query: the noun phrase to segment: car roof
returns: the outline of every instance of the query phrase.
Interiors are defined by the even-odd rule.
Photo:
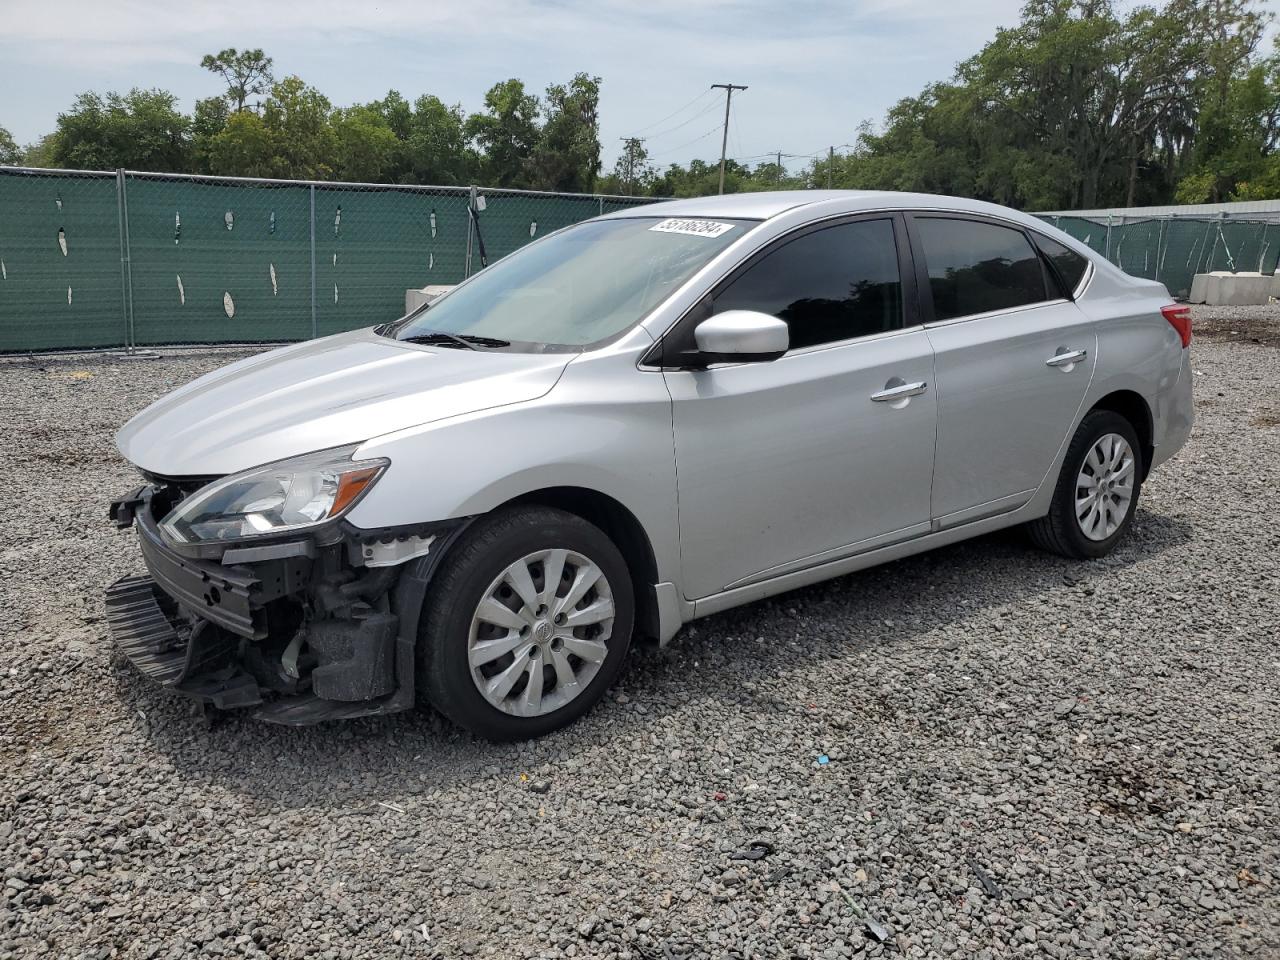
[[[823,213],[891,209],[922,209],[964,211],[985,214],[1026,223],[1036,223],[1029,216],[1009,208],[985,202],[941,195],[887,191],[829,190],[795,190],[740,193],[663,201],[624,209],[605,215],[605,219],[653,216],[701,218],[715,217],[766,220],[796,208],[822,203],[824,207]]]

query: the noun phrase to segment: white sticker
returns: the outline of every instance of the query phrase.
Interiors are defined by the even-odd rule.
[[[650,231],[683,234],[711,238],[719,237],[733,228],[733,224],[709,220],[670,218],[651,226]]]

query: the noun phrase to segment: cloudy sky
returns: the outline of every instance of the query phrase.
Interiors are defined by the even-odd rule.
[[[188,110],[197,98],[219,92],[219,80],[197,66],[202,55],[228,46],[261,47],[275,59],[277,75],[297,74],[339,105],[376,99],[393,87],[410,98],[429,92],[472,111],[480,107],[485,89],[500,79],[517,76],[536,92],[583,69],[602,78],[601,135],[609,168],[623,136],[644,136],[656,164],[718,157],[724,94],[707,89],[715,82],[747,84],[751,89],[735,95],[729,154],[746,159],[777,150],[801,156],[852,140],[862,119],[879,120],[894,101],[952,73],[955,63],[974,52],[1001,26],[1015,23],[1021,0],[846,0],[842,3],[766,0],[388,0],[373,4],[317,0],[301,3],[188,2],[0,0],[0,119],[21,144],[48,132],[79,91],[159,86],[175,93]],[[800,156],[787,161],[798,168],[808,161]]]

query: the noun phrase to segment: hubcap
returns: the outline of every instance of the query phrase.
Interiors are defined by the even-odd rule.
[[[1135,459],[1132,449],[1124,437],[1111,433],[1099,438],[1085,457],[1077,478],[1075,500],[1077,521],[1081,530],[1090,540],[1102,541],[1115,534],[1127,516],[1133,499]]]
[[[528,718],[560,709],[586,689],[606,659],[614,618],[614,604],[611,588],[601,569],[588,558],[571,550],[551,549],[529,554],[504,569],[487,588],[472,618],[467,651],[474,684],[489,703],[505,713]]]

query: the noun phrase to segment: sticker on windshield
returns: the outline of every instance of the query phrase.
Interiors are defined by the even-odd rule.
[[[733,228],[733,224],[709,220],[695,219],[669,218],[658,223],[651,227],[649,231],[683,234],[711,238],[719,237]]]

